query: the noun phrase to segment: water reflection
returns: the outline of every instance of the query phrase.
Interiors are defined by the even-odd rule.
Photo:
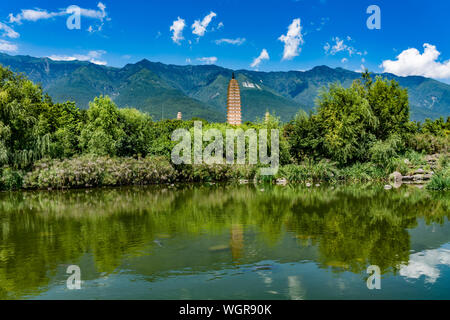
[[[414,279],[418,279],[422,276],[426,277],[425,278],[425,283],[435,283],[440,276],[441,272],[439,268],[442,266],[450,267],[450,249],[441,248],[439,249],[434,249],[416,253],[412,254],[407,265],[402,265],[400,269],[400,275],[409,278]]]
[[[7,299],[42,296],[58,290],[52,297],[65,298],[62,288],[66,278],[65,268],[69,263],[82,266],[84,282],[95,287],[113,285],[115,277],[133,280],[133,290],[128,283],[118,285],[122,291],[114,293],[116,298],[126,293],[130,297],[151,297],[147,291],[140,292],[134,286],[152,286],[152,298],[220,298],[226,292],[226,298],[266,298],[259,287],[272,298],[283,293],[280,298],[298,299],[327,297],[322,280],[326,278],[323,272],[331,270],[341,291],[353,286],[346,279],[349,272],[365,282],[367,265],[378,265],[384,275],[405,277],[412,279],[426,278],[428,283],[436,283],[443,272],[441,266],[449,266],[449,250],[445,246],[450,240],[449,214],[450,198],[448,194],[433,193],[406,187],[387,191],[381,186],[368,186],[360,185],[311,189],[300,187],[264,186],[200,186],[159,187],[48,192],[0,193],[0,298]],[[204,297],[187,291],[190,276],[204,277],[195,279],[203,284],[191,284],[199,290],[206,283],[225,279],[234,286],[215,290],[205,286]],[[306,279],[297,274],[285,274],[288,267],[297,270],[310,270],[317,278]],[[171,290],[157,290],[157,282],[169,281]],[[101,292],[86,296],[112,298],[113,292]],[[283,275],[282,281],[274,276]],[[254,283],[257,274],[258,286]]]

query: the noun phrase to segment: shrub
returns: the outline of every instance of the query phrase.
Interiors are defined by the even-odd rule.
[[[158,157],[151,157],[135,159],[133,158],[114,158],[104,157],[84,156],[77,158],[62,160],[41,161],[35,165],[34,170],[26,175],[24,181],[25,188],[75,188],[109,186],[136,185],[141,185],[172,182],[176,179],[175,171],[169,161],[164,158]]]
[[[348,181],[362,182],[376,180],[382,180],[386,177],[386,173],[383,169],[376,165],[372,163],[357,163],[349,167],[346,167],[340,170],[338,176],[339,180]]]
[[[14,190],[19,189],[22,187],[23,181],[23,175],[21,171],[12,170],[11,168],[7,167],[6,167],[2,170],[0,178],[0,190]]]
[[[431,190],[446,191],[450,191],[450,167],[447,167],[447,168],[434,174],[430,182],[427,186],[427,189]]]
[[[449,151],[450,140],[449,136],[435,136],[430,133],[419,133],[409,137],[407,141],[407,146],[413,150],[422,153],[429,154],[444,153]]]
[[[247,165],[237,165],[215,164],[211,165],[203,164],[197,165],[181,165],[175,166],[177,173],[177,180],[184,182],[217,182],[242,179],[251,179],[255,177],[257,173],[257,166]]]
[[[385,173],[387,174],[391,173],[395,171],[399,172],[404,175],[408,174],[410,170],[410,168],[404,158],[392,158],[386,165],[384,168]]]
[[[385,141],[379,141],[375,142],[371,148],[369,149],[369,153],[371,161],[377,165],[384,166],[388,163],[394,158],[398,156],[397,151],[401,148],[402,144],[401,138],[397,135],[393,135]]]

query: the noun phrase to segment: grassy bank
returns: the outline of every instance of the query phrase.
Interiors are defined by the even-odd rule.
[[[0,189],[5,190],[30,189],[60,189],[106,187],[176,183],[209,182],[235,182],[243,180],[262,182],[274,182],[279,179],[284,179],[290,183],[322,183],[387,181],[390,173],[397,171],[406,174],[411,171],[417,165],[423,168],[427,168],[425,157],[412,152],[408,158],[395,158],[389,164],[382,166],[370,162],[366,163],[357,163],[350,166],[342,167],[328,160],[322,160],[318,162],[309,161],[298,164],[290,164],[281,166],[275,176],[260,176],[258,166],[248,165],[173,165],[168,158],[151,156],[143,158],[97,156],[83,156],[60,160],[40,160],[28,171],[6,168],[2,170],[0,180]],[[441,156],[436,172],[428,188],[434,190],[450,190],[450,173],[448,156]]]

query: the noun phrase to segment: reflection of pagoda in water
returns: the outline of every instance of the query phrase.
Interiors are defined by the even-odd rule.
[[[232,224],[231,229],[231,239],[230,244],[233,262],[237,263],[241,259],[242,259],[244,252],[244,232],[242,224]]]
[[[241,117],[241,102],[240,91],[238,82],[235,78],[234,72],[232,78],[229,83],[228,87],[227,106],[227,122],[232,125],[241,125],[242,118]]]

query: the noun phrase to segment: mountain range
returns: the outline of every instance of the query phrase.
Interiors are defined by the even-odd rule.
[[[97,65],[89,62],[75,61],[54,61],[48,58],[38,58],[27,56],[13,56],[0,53],[0,64],[9,67],[14,71],[22,73],[36,83],[40,83],[45,91],[57,102],[75,101],[80,108],[87,108],[89,103],[95,97],[101,95],[109,95],[119,107],[134,107],[149,114],[156,120],[163,118],[176,118],[177,112],[181,111],[184,119],[199,117],[212,121],[224,122],[226,118],[226,97],[228,83],[234,71],[241,88],[243,121],[250,121],[263,117],[266,111],[275,112],[284,121],[288,121],[301,109],[308,111],[313,109],[319,89],[334,82],[338,82],[347,87],[356,79],[360,78],[360,73],[338,68],[334,69],[326,66],[318,66],[308,71],[272,72],[263,72],[243,70],[232,70],[213,65],[179,66],[145,60],[118,68]],[[408,89],[411,109],[411,119],[421,121],[427,118],[446,117],[450,115],[450,85],[431,79],[418,76],[400,77],[390,74],[382,74],[383,77],[396,80],[404,87]]]

